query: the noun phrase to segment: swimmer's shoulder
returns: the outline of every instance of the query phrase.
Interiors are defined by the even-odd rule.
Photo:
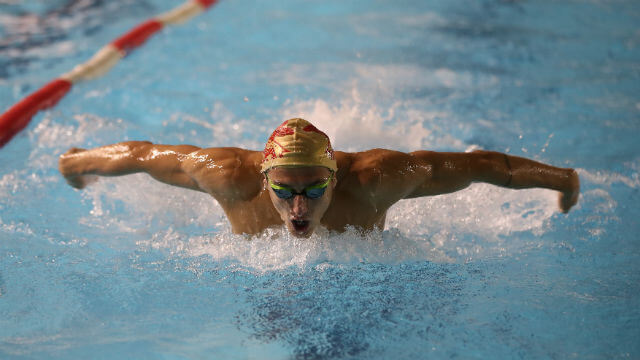
[[[186,155],[183,162],[183,169],[189,173],[200,185],[206,191],[212,193],[245,187],[253,184],[260,180],[260,174],[259,172],[262,153],[258,151],[253,151],[235,147],[218,147],[216,148],[205,148],[196,150]]]
[[[398,151],[380,148],[372,149],[360,152],[344,152],[336,151],[336,158],[338,165],[339,172],[343,169],[344,175],[359,176],[363,176],[379,174],[390,167],[406,166],[411,159],[411,154]]]
[[[338,167],[338,189],[348,193],[352,196],[376,203],[380,208],[387,208],[405,196],[419,179],[423,179],[425,174],[417,174],[416,168],[422,169],[422,160],[417,158],[413,153],[408,153],[387,149],[377,148],[361,152],[347,153],[337,153]]]
[[[337,178],[340,186],[345,190],[370,192],[369,187],[374,186],[379,183],[382,175],[390,164],[397,163],[408,156],[408,154],[386,149],[376,148],[360,152],[344,152],[336,151],[336,157],[338,168]]]

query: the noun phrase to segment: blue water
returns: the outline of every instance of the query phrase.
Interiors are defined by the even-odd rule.
[[[165,30],[99,80],[78,84],[56,108],[36,117],[29,127],[0,151],[0,359],[325,359],[505,358],[580,359],[640,358],[640,206],[640,142],[640,3],[632,0],[608,1],[295,1],[261,2],[226,0],[186,25]],[[252,239],[232,234],[221,209],[209,196],[160,184],[143,175],[101,179],[81,192],[68,187],[56,170],[57,157],[71,147],[93,147],[130,139],[209,146],[239,146],[259,150],[272,129],[287,117],[303,116],[328,132],[336,149],[352,151],[380,147],[402,150],[464,151],[480,148],[504,152],[577,169],[582,181],[581,201],[567,216],[557,212],[556,193],[543,190],[514,191],[478,184],[455,194],[399,202],[391,210],[383,233],[318,234],[307,240],[293,239],[280,229]],[[89,58],[100,47],[148,17],[178,5],[180,1],[160,0],[62,1],[0,1],[0,108],[4,109],[43,84]]]

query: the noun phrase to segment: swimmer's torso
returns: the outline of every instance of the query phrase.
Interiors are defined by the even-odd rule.
[[[209,193],[219,202],[230,222],[234,233],[258,234],[268,228],[282,226],[283,222],[270,199],[268,191],[264,186],[259,166],[262,156],[261,152],[232,148],[222,149],[203,149],[198,160],[190,169],[201,189]],[[349,225],[363,230],[383,229],[388,206],[382,205],[374,201],[375,196],[370,187],[362,185],[369,180],[370,176],[354,165],[354,153],[335,152],[338,163],[337,184],[332,195],[332,200],[320,223],[329,230],[343,232]]]

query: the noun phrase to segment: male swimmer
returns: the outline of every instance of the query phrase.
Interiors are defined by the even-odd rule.
[[[579,194],[579,177],[573,169],[558,168],[524,158],[491,151],[475,151],[468,153],[417,151],[409,153],[383,149],[374,149],[362,152],[350,153],[333,150],[328,136],[306,120],[296,118],[285,121],[270,136],[263,152],[230,147],[204,149],[189,145],[158,145],[141,141],[130,141],[88,150],[73,148],[59,158],[59,169],[71,186],[80,189],[87,184],[87,175],[115,176],[144,172],[161,182],[208,193],[219,202],[230,222],[234,233],[258,234],[267,228],[285,225],[292,234],[298,237],[309,237],[319,225],[334,231],[342,232],[350,225],[362,230],[383,229],[387,210],[398,200],[456,192],[475,182],[484,182],[511,189],[544,188],[559,191],[559,207],[565,214],[577,202]]]

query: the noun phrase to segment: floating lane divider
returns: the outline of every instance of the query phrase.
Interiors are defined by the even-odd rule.
[[[0,148],[10,141],[15,135],[27,126],[30,121],[39,111],[53,107],[68,93],[73,85],[79,82],[93,79],[102,76],[130,52],[144,44],[146,40],[166,26],[179,24],[187,21],[210,7],[219,0],[190,0],[181,5],[148,21],[144,22],[99,50],[90,60],[73,68],[70,72],[64,74],[45,85],[35,92],[29,95],[11,107],[0,116]]]

